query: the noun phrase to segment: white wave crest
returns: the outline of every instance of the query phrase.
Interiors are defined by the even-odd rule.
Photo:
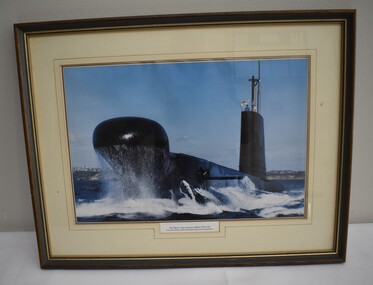
[[[175,214],[210,215],[217,215],[224,212],[237,213],[244,211],[256,211],[258,217],[267,218],[274,218],[280,216],[302,216],[304,212],[303,202],[304,196],[303,192],[297,192],[296,196],[288,193],[273,193],[256,190],[254,185],[248,178],[240,186],[204,189],[196,188],[193,189],[186,181],[182,181],[182,187],[178,190],[183,194],[178,196],[173,193],[170,199],[163,198],[151,198],[131,199],[110,195],[104,199],[89,203],[82,203],[76,206],[77,217],[86,217],[116,215],[125,219],[137,219],[144,216],[148,219],[163,219]]]

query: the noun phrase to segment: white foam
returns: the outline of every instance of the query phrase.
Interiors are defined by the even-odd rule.
[[[270,207],[272,208],[268,208],[261,210],[259,215],[262,217],[267,218],[274,218],[280,216],[290,216],[294,215],[301,216],[304,214],[304,209],[302,208],[289,209],[284,207]]]
[[[115,214],[122,215],[128,219],[135,219],[137,215],[144,215],[155,218],[163,218],[173,214],[215,215],[224,212],[234,212],[258,210],[260,217],[267,218],[273,218],[280,215],[284,216],[289,215],[303,215],[304,207],[293,207],[296,209],[288,209],[287,207],[296,205],[301,203],[303,199],[303,192],[299,192],[295,197],[285,193],[272,193],[259,191],[255,192],[252,189],[244,187],[226,187],[214,189],[207,191],[203,189],[192,189],[186,181],[183,181],[183,189],[179,189],[183,196],[177,200],[174,198],[169,199],[151,198],[131,199],[115,196],[108,196],[107,198],[90,203],[83,203],[76,206],[76,212],[78,217],[86,217]],[[204,197],[206,201],[205,203],[198,203],[194,193]],[[250,183],[245,184],[252,187]],[[188,194],[182,191],[187,190]]]

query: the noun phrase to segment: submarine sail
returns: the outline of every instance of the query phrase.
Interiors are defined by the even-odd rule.
[[[258,79],[253,76],[248,80],[251,82],[251,99],[241,102],[242,111],[241,114],[241,127],[240,150],[239,171],[256,176],[262,179],[266,179],[265,145],[264,130],[264,120],[260,113],[260,61],[258,61]],[[256,88],[258,92],[254,92]]]

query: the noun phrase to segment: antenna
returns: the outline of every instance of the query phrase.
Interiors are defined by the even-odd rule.
[[[250,79],[248,79],[251,83],[251,111],[255,112],[259,112],[260,110],[260,61],[258,61],[258,78],[255,78],[253,74]],[[255,87],[258,86],[257,93],[255,93]],[[242,107],[242,103],[241,101],[241,105]],[[248,100],[247,100],[248,102],[250,101]]]

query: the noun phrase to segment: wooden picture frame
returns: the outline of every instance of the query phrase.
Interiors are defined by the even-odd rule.
[[[277,11],[148,16],[14,24],[24,129],[32,200],[41,268],[152,268],[308,264],[345,262],[346,252],[351,171],[355,50],[355,10],[323,10],[319,11]],[[96,67],[100,72],[86,82],[85,88],[96,89],[98,80],[106,80],[107,84],[135,90],[133,86],[140,80],[131,73],[135,66],[140,77],[165,77],[160,87],[153,86],[145,91],[153,91],[157,102],[162,101],[161,105],[153,105],[150,96],[135,104],[131,100],[141,95],[124,95],[119,99],[131,107],[122,116],[142,115],[141,109],[148,104],[152,105],[148,114],[162,115],[161,106],[168,114],[168,127],[176,131],[189,127],[180,122],[182,108],[171,116],[171,99],[160,99],[161,90],[176,88],[176,90],[190,89],[192,93],[204,84],[210,86],[210,79],[219,66],[227,64],[235,69],[223,69],[233,79],[213,89],[211,100],[205,105],[215,108],[215,102],[228,106],[216,93],[223,88],[235,88],[240,66],[255,61],[263,77],[248,73],[245,82],[248,93],[265,82],[265,66],[270,63],[273,75],[285,62],[289,67],[299,60],[303,69],[304,109],[297,114],[303,114],[303,152],[298,158],[288,133],[288,153],[281,159],[298,161],[302,156],[304,175],[300,209],[298,201],[284,206],[288,210],[298,206],[297,211],[264,216],[261,207],[234,210],[234,215],[224,216],[216,213],[202,216],[178,215],[164,215],[157,219],[152,216],[123,218],[111,208],[105,215],[95,207],[96,214],[87,218],[87,211],[93,207],[88,201],[81,209],[76,182],[79,169],[92,180],[102,176],[101,170],[80,169],[74,164],[77,159],[83,164],[83,144],[76,147],[73,129],[84,121],[89,125],[104,110],[109,110],[118,117],[114,102],[105,107],[98,95],[88,94],[83,100],[83,87],[72,82],[82,83],[86,78],[83,73]],[[243,179],[245,172],[253,184],[247,202],[273,198],[284,199],[283,190],[268,180],[269,164],[256,151],[243,149],[256,159],[240,161],[240,170],[235,170],[199,157],[193,153],[180,154],[174,151],[167,158],[178,167],[176,186],[193,174],[196,182],[172,192],[173,202],[188,199],[202,208],[226,206],[219,197],[231,198],[222,190],[216,191],[217,184],[204,188],[199,186],[199,181]],[[141,132],[146,135],[156,129],[150,140],[158,148],[170,150],[167,144],[178,141],[164,135],[164,130],[155,123],[144,120],[151,125],[142,126],[143,121],[136,121],[137,131],[116,131],[112,120],[109,133],[99,124],[93,134],[93,144],[96,149],[107,145],[108,141],[113,145],[128,141]],[[169,75],[191,66],[195,81],[192,85],[171,85]],[[243,113],[248,111],[251,123],[259,110],[260,90],[241,103]],[[269,105],[269,114],[279,107],[285,117],[299,105],[291,105],[293,98],[284,105]],[[119,84],[112,70],[118,67],[132,69],[123,73],[128,80]],[[182,102],[197,107],[203,98],[209,89],[205,88],[203,93]],[[223,114],[225,123],[220,129],[234,129],[228,122],[231,115]],[[286,77],[282,77],[280,87],[295,88]],[[218,146],[204,148],[206,153],[220,153]],[[159,211],[160,204],[153,204],[165,198],[162,194],[150,203]],[[125,159],[129,156],[121,148],[122,154],[114,153],[107,160],[123,155]],[[161,185],[172,180],[169,173],[164,175]],[[245,170],[245,164],[258,163],[255,169]],[[148,146],[148,138],[141,137],[141,147]],[[206,121],[217,120],[207,110]],[[105,100],[111,100],[114,88],[109,90]],[[268,102],[281,101],[276,93]],[[200,83],[196,82],[202,69],[205,73]],[[287,144],[277,138],[273,142],[279,146]],[[260,137],[254,144],[265,149]],[[151,159],[148,153],[143,158],[147,166]],[[298,69],[289,68],[289,74],[299,74]],[[137,157],[132,163],[137,168],[141,161]],[[122,126],[131,120],[127,118],[117,123]],[[85,104],[97,109],[82,110]],[[285,205],[272,204],[276,211]],[[144,80],[142,86],[156,82]],[[159,180],[158,173],[149,185]],[[214,176],[217,167],[222,176]],[[166,185],[167,193],[174,186]],[[85,102],[79,106],[77,98]],[[249,133],[251,140],[257,133]],[[137,175],[136,182],[144,182]],[[150,76],[146,68],[153,70]],[[216,83],[221,77],[213,77]],[[287,199],[292,196],[285,191]],[[103,201],[100,195],[96,201]],[[213,136],[209,141],[216,142]]]

